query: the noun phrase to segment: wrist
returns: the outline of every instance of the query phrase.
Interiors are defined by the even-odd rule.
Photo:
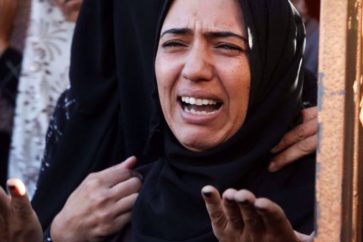
[[[75,238],[78,236],[75,236],[69,228],[65,228],[63,225],[68,223],[63,223],[61,217],[59,217],[59,213],[54,219],[50,227],[50,231],[49,233],[52,240],[52,242],[83,242],[82,240]]]

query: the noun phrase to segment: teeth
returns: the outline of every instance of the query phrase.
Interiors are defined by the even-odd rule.
[[[215,113],[215,111],[211,112],[201,111],[197,111],[193,109],[194,108],[189,109],[186,107],[185,106],[184,111],[195,115],[209,115]]]
[[[186,97],[184,96],[181,98],[182,102],[183,102],[188,104],[201,106],[204,105],[216,105],[217,103],[216,101],[208,99],[200,99],[192,97]]]

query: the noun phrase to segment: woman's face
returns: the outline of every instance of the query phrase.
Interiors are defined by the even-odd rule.
[[[239,4],[234,0],[175,0],[172,5],[163,24],[155,63],[155,68],[160,100],[164,116],[168,125],[175,136],[183,146],[194,151],[203,151],[219,145],[229,139],[243,124],[248,107],[250,84],[250,69],[247,55],[248,49],[247,39],[241,10]]]

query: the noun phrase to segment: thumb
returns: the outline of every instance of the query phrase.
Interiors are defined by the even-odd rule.
[[[132,169],[136,164],[137,162],[137,158],[135,156],[131,156],[121,163],[120,167],[128,169]]]
[[[33,212],[26,190],[24,183],[19,179],[15,178],[14,178],[7,180],[7,185],[11,198],[10,206],[14,212],[18,212],[20,216],[25,217],[30,216],[34,213]]]

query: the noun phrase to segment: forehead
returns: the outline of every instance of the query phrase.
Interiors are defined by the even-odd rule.
[[[209,30],[226,30],[240,32],[244,32],[244,24],[241,6],[240,5],[237,0],[174,0],[167,14],[162,27],[162,31],[169,28],[185,28],[185,27],[193,29],[198,28]]]

